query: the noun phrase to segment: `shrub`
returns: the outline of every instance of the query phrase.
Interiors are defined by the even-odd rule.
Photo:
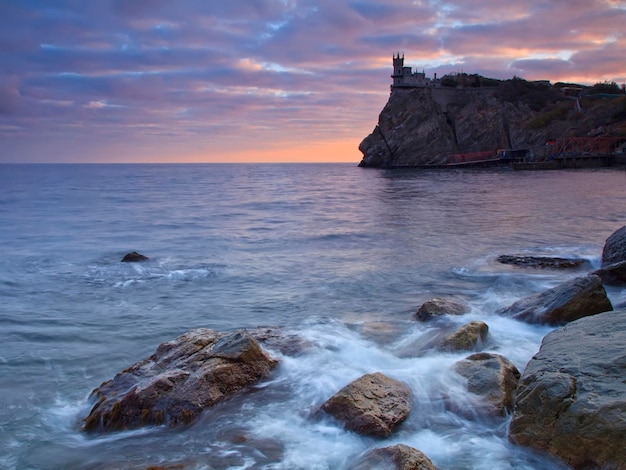
[[[603,81],[605,82],[599,82],[593,85],[589,91],[592,94],[622,94],[622,90],[620,88],[617,83],[613,82]]]
[[[565,103],[561,103],[550,110],[543,112],[533,119],[527,124],[527,128],[533,130],[537,130],[542,129],[548,126],[552,121],[559,120],[565,120],[568,116],[569,110],[569,106],[565,105]]]

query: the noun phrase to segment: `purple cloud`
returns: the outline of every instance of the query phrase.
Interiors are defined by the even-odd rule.
[[[206,159],[228,160],[231,152],[260,149],[320,142],[354,142],[353,161],[359,161],[358,143],[372,128],[389,92],[392,53],[403,51],[408,65],[438,74],[461,70],[501,78],[519,75],[531,79],[574,80],[590,83],[603,80],[626,81],[624,61],[626,9],[623,2],[563,0],[508,3],[480,0],[417,2],[406,0],[301,0],[232,0],[221,2],[146,0],[58,0],[5,0],[0,21],[0,161],[81,160],[106,160],[107,154],[145,160],[156,154],[164,160],[198,159],[198,148],[206,149]],[[47,141],[57,151],[45,157],[39,154]],[[94,151],[83,152],[86,142]]]

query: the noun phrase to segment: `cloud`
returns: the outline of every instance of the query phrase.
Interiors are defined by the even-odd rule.
[[[15,76],[0,76],[0,114],[13,115],[18,113],[21,103],[21,95],[19,91],[19,79]]]
[[[204,148],[206,160],[228,160],[229,155],[269,156],[276,148],[312,146],[329,150],[328,142],[342,142],[338,157],[345,158],[345,142],[355,142],[352,159],[359,160],[358,142],[372,130],[389,93],[392,53],[403,51],[408,65],[438,74],[461,70],[501,78],[517,75],[532,79],[568,80],[589,83],[606,80],[626,81],[623,59],[626,6],[622,0],[562,0],[507,3],[493,0],[231,0],[224,2],[145,0],[58,0],[6,0],[0,24],[0,160],[40,160],[41,145],[32,145],[31,135],[54,144],[62,158],[129,158],[144,161],[152,155],[160,159],[201,159],[197,149]],[[78,142],[94,148],[86,154]]]

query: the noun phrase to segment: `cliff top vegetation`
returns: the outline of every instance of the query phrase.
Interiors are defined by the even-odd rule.
[[[620,87],[617,83],[608,81],[598,82],[591,86],[574,83],[560,82],[553,84],[546,80],[538,81],[529,81],[516,76],[511,79],[503,80],[484,77],[477,74],[467,74],[463,73],[454,75],[445,75],[440,82],[443,87],[453,87],[472,88],[489,87],[494,88],[499,101],[528,106],[537,115],[526,125],[531,129],[543,129],[555,120],[584,121],[580,123],[580,130],[618,123],[626,121],[626,84]],[[579,108],[586,110],[584,114],[576,113],[572,102],[577,100]],[[616,133],[621,134],[626,131],[623,126],[619,126]]]
[[[562,82],[557,82],[552,85],[549,80],[528,81],[520,77],[515,76],[511,79],[504,80],[486,77],[476,74],[458,73],[444,75],[441,79],[441,85],[444,87],[468,87],[472,88],[483,87],[493,87],[513,89],[518,91],[538,89],[543,90],[551,88],[561,91],[568,89],[578,91],[583,95],[596,94],[608,94],[613,95],[626,94],[626,84],[619,85],[613,81],[608,81],[598,82],[591,86],[574,83]]]

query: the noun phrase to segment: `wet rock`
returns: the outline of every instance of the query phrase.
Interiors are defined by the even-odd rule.
[[[396,321],[388,319],[383,320],[361,320],[347,326],[357,332],[364,338],[381,346],[389,345],[390,343],[394,343],[406,334],[406,323],[403,321]]]
[[[563,324],[587,316],[613,310],[612,304],[608,298],[600,277],[593,274],[584,277],[580,277],[566,282],[556,287],[543,292],[520,300],[508,307],[499,311],[500,314],[511,316],[517,319],[531,323],[555,325]]]
[[[363,435],[386,437],[392,433],[397,426],[407,418],[411,408],[411,393],[408,387],[402,383],[377,372],[365,375],[347,385],[324,403],[321,409],[343,423],[346,428]]]
[[[626,469],[626,349],[626,309],[579,319],[549,334],[544,339],[539,352],[529,362],[519,384],[514,412],[510,426],[509,437],[513,442],[547,452],[560,458],[576,469],[591,468]]]
[[[626,261],[626,225],[617,230],[607,239],[603,248],[601,267],[604,267],[609,265]]]
[[[279,327],[256,327],[258,328],[248,329],[247,332],[262,345],[269,349],[278,351],[287,356],[296,356],[302,353],[312,346],[311,343],[300,336],[286,332],[285,330]]]
[[[486,341],[489,329],[487,324],[481,321],[473,321],[461,327],[449,336],[444,339],[439,349],[450,351],[468,351],[478,349],[482,343]]]
[[[572,259],[556,257],[519,256],[513,255],[502,255],[497,258],[497,261],[503,264],[512,265],[522,267],[545,269],[575,269],[586,265],[590,267],[590,263],[584,259]]]
[[[149,260],[150,259],[146,256],[137,252],[133,251],[126,254],[124,256],[121,261],[124,262],[140,262]]]
[[[468,306],[460,302],[454,300],[441,298],[432,298],[423,303],[416,312],[415,316],[416,320],[425,321],[433,317],[447,314],[452,315],[461,315],[467,313],[469,310]]]
[[[145,470],[183,470],[187,468],[191,467],[192,463],[190,462],[185,463],[180,462],[176,463],[160,464],[147,466]]]
[[[604,266],[598,270],[593,273],[599,276],[602,280],[605,285],[614,286],[622,286],[626,285],[626,261],[624,261]]]
[[[485,405],[482,411],[492,415],[502,416],[513,409],[515,392],[521,374],[513,363],[501,355],[490,353],[478,353],[469,356],[463,360],[456,363],[454,367],[456,372],[467,379],[467,387],[468,391],[481,397]]]
[[[392,350],[396,356],[401,358],[420,357],[441,351],[443,342],[455,332],[459,329],[458,324],[438,322],[431,329],[430,327],[423,333],[416,337],[412,337],[397,343]]]
[[[183,334],[173,341],[162,343],[153,355],[131,366],[97,388],[91,393],[96,402],[84,423],[84,431],[110,431],[130,429],[148,425],[174,425],[190,423],[205,409],[268,375],[277,363],[262,350],[257,342],[245,331],[222,333],[207,329],[196,329]]]
[[[347,469],[352,470],[436,470],[436,468],[428,457],[419,450],[403,444],[399,444],[388,447],[372,449],[366,453],[352,465],[348,465]]]

